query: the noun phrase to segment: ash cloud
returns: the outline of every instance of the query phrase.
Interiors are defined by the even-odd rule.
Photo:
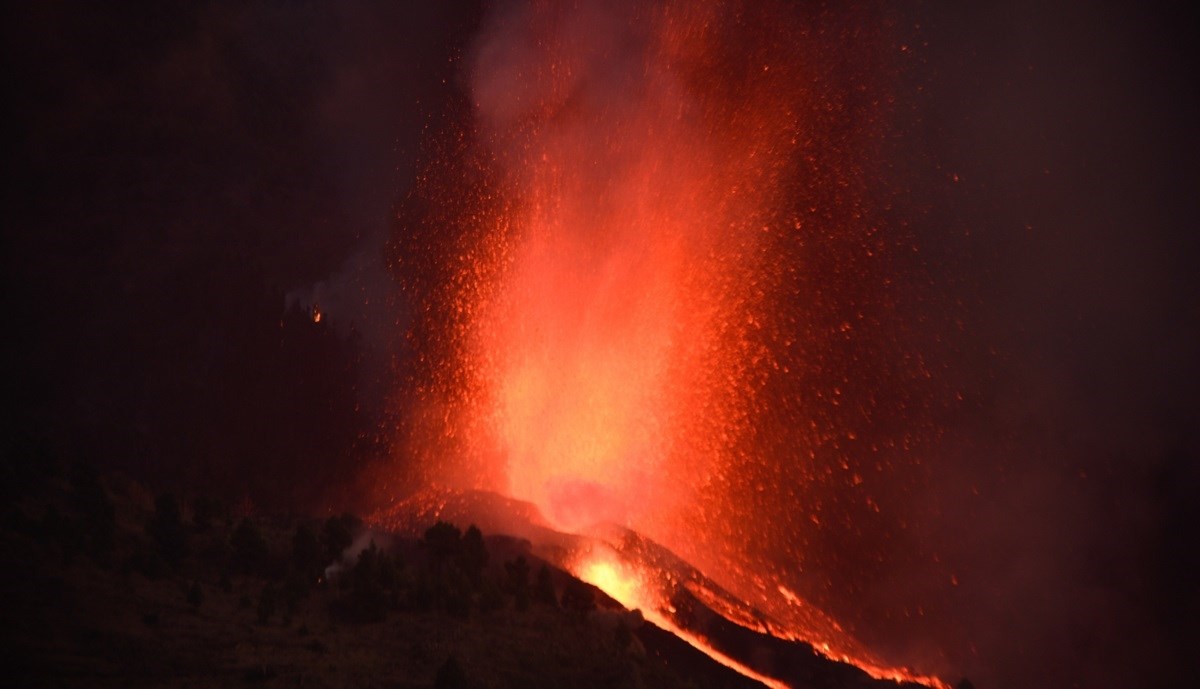
[[[606,199],[624,199],[634,194],[627,188],[647,153],[622,147],[622,137],[643,135],[641,130],[663,112],[679,113],[678,128],[693,126],[692,102],[660,57],[655,55],[653,4],[625,1],[608,3],[585,2],[543,7],[523,2],[503,2],[488,8],[479,31],[470,44],[461,77],[474,107],[477,145],[496,156],[502,168],[520,184],[529,185],[535,173],[528,157],[534,149],[562,154],[579,163],[570,171],[588,185],[597,207],[589,209],[598,216]],[[595,234],[598,230],[580,221],[568,230],[582,235]],[[696,147],[702,146],[703,136],[697,136]]]
[[[646,70],[662,71],[648,56],[653,38],[648,4],[632,2],[597,3],[585,2],[553,10],[537,9],[529,3],[509,2],[493,6],[471,48],[468,84],[484,126],[483,137],[519,126],[523,120],[533,115],[573,108],[588,114],[606,112],[618,120],[622,112],[631,112],[640,100],[664,96],[662,88],[649,93],[645,86],[649,80]],[[572,129],[570,117],[556,120],[555,129]],[[637,23],[638,15],[646,15],[646,22]],[[553,72],[557,78],[546,78]]]

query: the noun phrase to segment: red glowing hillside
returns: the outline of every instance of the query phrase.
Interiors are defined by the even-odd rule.
[[[484,491],[430,489],[392,507],[369,520],[376,527],[390,532],[417,536],[429,523],[440,520],[477,524],[488,531],[515,535],[530,542],[533,554],[591,584],[628,609],[640,611],[647,621],[679,637],[724,665],[772,687],[804,686],[829,687],[869,686],[871,678],[943,688],[948,686],[937,678],[918,676],[905,668],[889,667],[868,653],[827,616],[782,587],[776,592],[762,590],[758,600],[770,607],[760,609],[742,600],[665,548],[626,528],[598,523],[571,535],[551,528],[533,505]]]

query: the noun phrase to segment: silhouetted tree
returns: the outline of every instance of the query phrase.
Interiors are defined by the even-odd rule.
[[[267,545],[259,529],[249,517],[245,517],[238,525],[231,537],[231,543],[235,565],[244,573],[256,572],[261,570],[267,557]]]
[[[356,621],[367,622],[379,622],[385,619],[389,601],[387,594],[387,584],[394,584],[394,576],[389,557],[380,551],[372,539],[369,546],[360,553],[356,564],[347,577],[349,589],[348,606],[350,614]]]
[[[277,607],[277,592],[274,583],[267,583],[261,591],[257,608],[257,616],[260,624],[267,624],[276,611]]]
[[[435,605],[434,574],[426,568],[418,571],[412,588],[407,594],[407,603],[410,608],[417,611],[428,611]]]
[[[572,577],[568,579],[564,587],[562,597],[562,605],[565,609],[580,613],[585,613],[596,608],[594,591],[590,586],[579,580]]]
[[[544,562],[539,569],[534,585],[533,592],[533,600],[538,603],[554,607],[558,607],[558,601],[551,577],[549,568]]]
[[[158,497],[155,506],[155,512],[148,526],[148,531],[159,553],[166,562],[173,566],[177,566],[187,553],[187,534],[182,521],[178,503],[173,495],[165,494]]]
[[[43,514],[38,529],[42,537],[58,543],[62,551],[64,562],[70,563],[79,547],[76,530],[72,528],[69,522],[60,512],[56,506],[50,505]]]
[[[107,560],[107,554],[96,551],[93,547],[93,530],[85,515],[74,515],[60,512],[56,506],[50,505],[46,510],[38,526],[44,538],[57,544],[64,563],[71,563],[80,554],[94,555],[97,562],[103,565]],[[153,553],[158,556],[157,549]]]
[[[488,561],[489,555],[480,530],[473,523],[463,535],[460,546],[458,561],[464,572],[473,586],[478,588],[481,583],[482,572]]]
[[[215,521],[228,518],[228,508],[220,500],[202,495],[194,500],[192,506],[192,518],[195,529],[199,532],[205,532],[209,530]]]
[[[136,549],[131,555],[128,561],[128,565],[133,571],[137,571],[148,579],[155,580],[162,578],[170,573],[170,567],[159,553],[157,548],[152,545]]]
[[[194,609],[198,609],[203,601],[203,592],[198,582],[194,581],[188,591],[187,598],[188,604]]]
[[[452,524],[443,521],[439,521],[426,530],[421,542],[430,559],[430,563],[435,569],[439,569],[447,563],[456,560],[460,552],[462,535],[459,529]]]
[[[353,543],[354,532],[362,522],[349,513],[338,516],[328,518],[325,523],[323,535],[326,552],[326,562],[334,562],[341,558],[342,553]]]
[[[619,620],[615,630],[615,641],[618,647],[623,650],[628,649],[633,640],[633,635],[629,627],[624,620]]]
[[[464,670],[452,654],[447,660],[438,670],[435,678],[434,689],[465,689],[469,686],[467,680]]]
[[[298,570],[292,569],[284,579],[282,590],[282,597],[285,613],[290,616],[295,613],[300,602],[308,595],[312,582],[308,576]]]
[[[325,552],[312,526],[306,523],[300,525],[293,536],[292,543],[292,561],[296,569],[305,576],[311,579],[315,579],[322,574],[327,563],[324,558]]]
[[[514,596],[517,609],[522,611],[528,608],[530,600],[529,579],[529,565],[524,556],[518,556],[515,560],[505,563],[509,590]]]
[[[498,582],[491,576],[485,575],[482,579],[480,586],[480,590],[479,607],[481,612],[491,612],[501,609],[504,605],[504,600],[503,591]]]
[[[440,599],[444,609],[449,615],[461,619],[465,619],[469,616],[472,600],[470,583],[462,570],[455,566],[449,566],[440,572]]]
[[[95,561],[100,564],[107,564],[113,548],[115,529],[115,507],[101,484],[94,468],[89,465],[84,465],[77,468],[72,480],[72,503],[79,515],[80,538],[83,549]]]

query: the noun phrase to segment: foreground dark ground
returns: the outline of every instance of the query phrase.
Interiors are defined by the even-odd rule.
[[[22,686],[511,687],[752,687],[761,686],[720,665],[585,584],[529,555],[528,542],[440,523],[418,540],[371,533],[350,514],[322,518],[258,515],[249,504],[233,507],[214,500],[157,495],[133,480],[98,475],[87,467],[54,466],[8,477],[0,533],[4,621],[0,638],[9,660],[6,675]],[[848,678],[814,667],[814,687],[872,687],[874,682]]]

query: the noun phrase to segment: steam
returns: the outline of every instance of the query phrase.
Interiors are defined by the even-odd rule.
[[[393,546],[394,540],[390,534],[367,529],[358,534],[347,548],[332,562],[324,570],[324,580],[329,581],[334,581],[344,573],[353,568],[362,552],[374,546],[382,550],[387,551]]]

